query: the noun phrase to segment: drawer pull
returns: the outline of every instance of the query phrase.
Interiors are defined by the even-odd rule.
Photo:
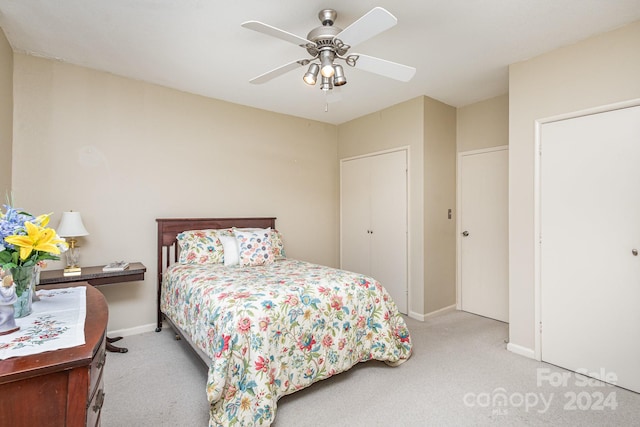
[[[98,361],[97,365],[97,369],[101,369],[105,364],[106,360],[106,351],[104,351],[101,355]]]
[[[105,396],[103,389],[99,389],[96,398],[94,406],[93,404],[92,410],[96,413],[100,411],[103,405]]]

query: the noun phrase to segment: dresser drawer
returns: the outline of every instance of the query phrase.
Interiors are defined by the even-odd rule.
[[[91,362],[89,376],[90,380],[89,393],[89,400],[93,399],[94,395],[96,392],[96,386],[102,374],[103,369],[106,361],[106,340],[104,336],[99,348]]]
[[[97,387],[93,396],[87,407],[87,411],[86,426],[91,427],[99,426],[101,411],[105,398],[103,378],[102,377],[101,372],[97,383]]]

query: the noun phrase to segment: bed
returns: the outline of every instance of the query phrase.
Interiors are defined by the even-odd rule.
[[[275,225],[275,218],[158,218],[158,332],[162,327],[163,319],[187,342],[208,367],[207,394],[210,404],[210,426],[269,426],[274,420],[279,398],[351,368],[355,364],[369,360],[379,360],[396,367],[409,359],[412,349],[411,338],[406,324],[386,290],[375,280],[366,276],[285,257],[283,239]]]

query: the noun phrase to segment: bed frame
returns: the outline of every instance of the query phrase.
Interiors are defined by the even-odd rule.
[[[180,233],[187,230],[220,229],[235,227],[240,228],[266,228],[270,227],[275,229],[275,217],[262,217],[258,218],[162,218],[156,219],[158,228],[157,235],[157,323],[156,332],[161,332],[163,317],[179,335],[185,338],[180,329],[176,327],[170,319],[162,313],[160,308],[161,298],[161,286],[163,274],[170,265],[178,261],[179,257],[179,249],[177,243],[176,236]],[[191,344],[190,340],[186,340]]]

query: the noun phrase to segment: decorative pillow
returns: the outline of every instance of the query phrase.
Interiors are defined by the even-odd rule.
[[[223,247],[224,255],[224,266],[230,266],[239,264],[239,252],[237,240],[234,236],[220,235],[219,238]]]
[[[279,231],[274,229],[271,233],[271,242],[273,255],[275,260],[278,260],[286,258],[282,236]]]
[[[277,230],[268,228],[264,229],[258,228],[235,228],[231,229],[222,229],[218,230],[218,235],[234,235],[234,231],[238,231],[247,232],[249,231],[254,232],[265,230],[271,230],[270,240],[271,240],[272,251],[274,256],[274,260],[278,260],[285,259],[286,257],[284,246],[281,233]]]
[[[271,228],[250,231],[246,231],[238,229],[234,229],[234,234],[238,244],[239,254],[239,263],[243,266],[255,266],[269,264],[274,262],[274,258],[271,241]]]
[[[185,231],[177,235],[177,239],[179,246],[179,262],[190,264],[223,263],[223,248],[217,235],[216,230],[211,229],[205,230],[195,230]]]

